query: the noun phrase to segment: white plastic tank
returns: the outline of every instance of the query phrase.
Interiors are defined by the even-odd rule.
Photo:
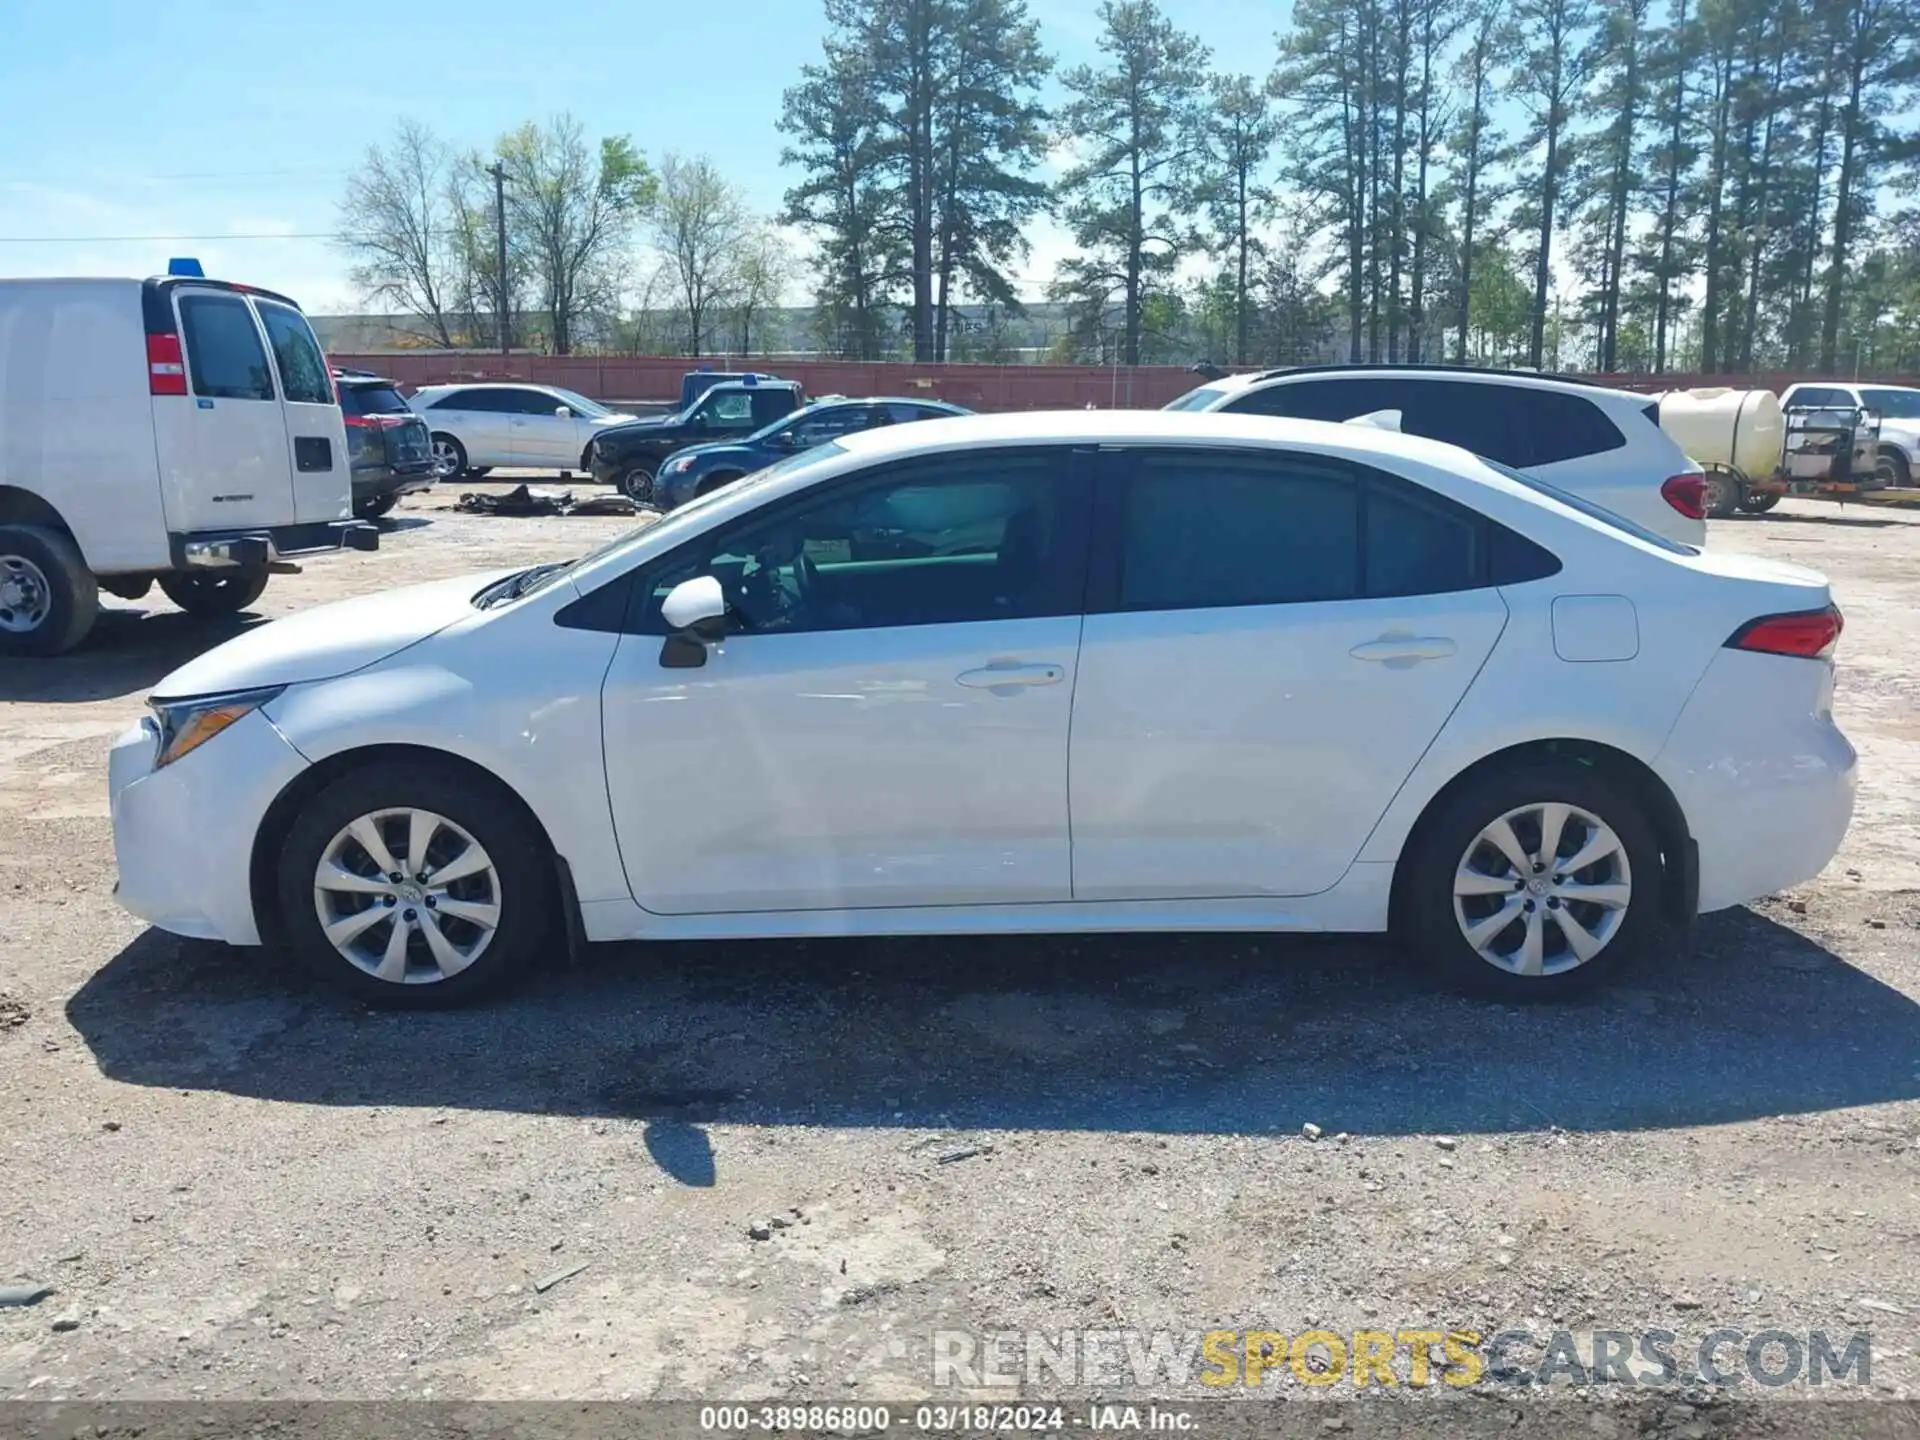
[[[1703,465],[1730,466],[1753,479],[1771,476],[1781,465],[1786,428],[1779,400],[1770,390],[1713,387],[1665,392],[1656,396],[1659,426],[1695,461]]]

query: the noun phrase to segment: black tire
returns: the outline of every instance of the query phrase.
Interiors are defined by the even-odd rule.
[[[483,466],[479,467],[469,467],[465,472],[466,478],[477,480],[483,478],[491,472],[491,467]]]
[[[1878,450],[1876,474],[1887,488],[1907,488],[1911,479],[1911,468],[1903,453],[1891,447],[1883,446]]]
[[[438,478],[448,480],[470,476],[467,453],[458,438],[444,432],[433,432],[429,440],[436,460],[442,462]]]
[[[650,503],[653,499],[658,462],[651,460],[640,460],[621,473],[618,487],[629,498],[640,504]]]
[[[1774,508],[1782,497],[1777,493],[1748,491],[1741,502],[1740,507],[1745,513],[1754,514],[1764,513]]]
[[[353,506],[355,517],[371,520],[387,515],[394,509],[398,499],[398,495],[388,494],[382,496],[356,501]]]
[[[169,572],[158,577],[161,590],[180,609],[198,618],[215,618],[239,613],[257,601],[268,584],[269,576],[265,569],[234,569],[195,572]]]
[[[1602,985],[1632,962],[1663,929],[1663,874],[1656,832],[1637,797],[1601,770],[1545,757],[1486,773],[1446,796],[1422,821],[1408,854],[1396,925],[1440,981],[1465,993],[1506,1001],[1558,1000]],[[1477,847],[1482,831],[1512,811],[1551,802],[1573,806],[1605,824],[1621,842],[1629,886],[1628,902],[1608,938],[1591,959],[1554,971],[1548,967],[1572,958],[1556,908],[1554,873],[1526,877],[1542,881],[1541,899],[1515,899],[1539,907],[1546,960],[1541,975],[1523,975],[1483,957],[1467,939],[1455,910],[1455,876],[1476,854],[1493,858],[1492,870],[1505,863]],[[1485,941],[1495,951],[1518,956],[1528,922],[1524,912]],[[1461,912],[1469,922],[1489,916],[1509,902],[1504,893],[1463,899]],[[1618,877],[1610,856],[1567,881],[1603,884]],[[1524,849],[1539,844],[1539,827],[1521,819],[1512,826]],[[1563,834],[1562,859],[1579,837],[1571,824]],[[1590,922],[1603,923],[1597,908],[1580,906]]]
[[[1718,519],[1730,518],[1738,512],[1745,494],[1745,487],[1737,476],[1725,470],[1709,470],[1706,474],[1705,508],[1709,518]]]
[[[53,656],[74,648],[90,632],[98,613],[98,585],[71,537],[62,530],[39,525],[0,525],[0,656]]]
[[[298,960],[316,976],[368,1004],[385,1008],[424,1009],[464,1004],[494,990],[527,969],[552,935],[556,888],[551,856],[542,836],[510,795],[455,768],[430,762],[382,760],[351,771],[328,784],[301,807],[281,848],[276,882],[281,930]],[[493,863],[493,875],[481,896],[498,907],[498,922],[491,937],[467,967],[445,977],[403,983],[379,978],[343,955],[326,936],[315,897],[315,872],[337,835],[358,819],[382,810],[423,809],[450,821],[480,845]],[[410,944],[410,972],[419,977],[431,959],[423,930]],[[370,943],[384,945],[397,921],[382,919],[369,927]],[[404,899],[389,908],[382,899],[368,902],[404,917]],[[396,844],[405,833],[404,826],[394,831]]]

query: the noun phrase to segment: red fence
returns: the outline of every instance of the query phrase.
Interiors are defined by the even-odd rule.
[[[698,361],[684,357],[567,357],[465,353],[334,354],[335,365],[371,370],[412,387],[466,381],[518,380],[560,386],[603,401],[666,401],[678,397],[682,374],[693,368],[740,369],[745,364],[800,382],[808,394],[925,396],[943,399],[979,411],[1079,408],[1156,408],[1201,382],[1181,366],[1114,368],[1060,365],[915,364],[910,362],[784,361],[776,357]]]
[[[786,361],[775,357],[755,357],[750,364],[800,382],[808,394],[933,396],[979,411],[1100,408],[1157,408],[1201,382],[1179,366],[1104,367],[1063,365],[916,364],[911,362]],[[678,398],[682,373],[702,365],[717,369],[741,368],[740,358],[699,361],[683,357],[565,357],[519,354],[417,352],[332,356],[334,364],[376,371],[413,388],[432,384],[490,380],[517,380],[561,386],[603,401],[666,401]],[[1587,377],[1623,389],[1646,392],[1706,386],[1783,390],[1789,385],[1821,376],[1769,371],[1755,375],[1623,374]],[[1913,384],[1913,377],[1861,376],[1861,382]]]

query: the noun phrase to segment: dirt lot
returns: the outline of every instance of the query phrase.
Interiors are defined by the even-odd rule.
[[[115,609],[80,654],[0,671],[0,1275],[54,1288],[39,1304],[0,1309],[0,1397],[917,1397],[933,1391],[935,1332],[1477,1329],[1675,1331],[1683,1371],[1707,1330],[1873,1332],[1869,1394],[1920,1393],[1920,517],[1788,503],[1767,518],[1717,524],[1712,544],[1810,562],[1832,574],[1846,615],[1838,709],[1863,758],[1862,804],[1845,852],[1817,884],[1702,923],[1693,954],[1664,957],[1600,1000],[1553,1010],[1473,1005],[1427,991],[1383,945],[1235,937],[604,947],[488,1010],[421,1018],[362,1013],[297,979],[279,959],[149,932],[115,907],[103,751],[160,675],[218,637],[158,599]],[[459,517],[439,494],[400,510],[382,549],[275,581],[266,614],[415,579],[568,555],[627,522]],[[983,1391],[1211,1394],[1196,1380],[990,1386]],[[1715,1394],[1807,1394],[1745,1383],[1661,1413],[1682,1434],[1721,1429]],[[1269,1388],[1309,1394],[1283,1367]]]

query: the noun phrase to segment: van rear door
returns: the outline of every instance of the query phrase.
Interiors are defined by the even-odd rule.
[[[351,476],[343,416],[323,353],[304,316],[295,306],[255,294],[252,299],[270,344],[279,377],[286,432],[284,447],[293,469],[293,520],[301,523],[349,518],[351,513]]]
[[[296,509],[286,421],[274,381],[264,336],[252,307],[243,296],[225,288],[171,285],[148,291],[146,310],[150,377],[156,441],[168,528],[175,533],[282,525],[293,521]]]

